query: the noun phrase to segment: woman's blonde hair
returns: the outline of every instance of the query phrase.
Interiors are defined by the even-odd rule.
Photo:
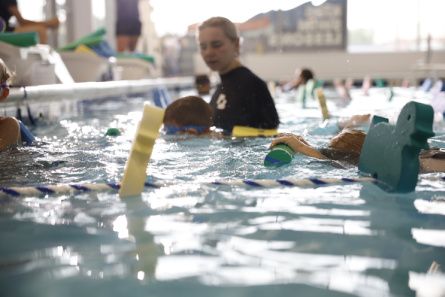
[[[3,82],[7,82],[12,78],[12,74],[11,72],[2,59],[0,57],[0,81]]]
[[[238,31],[234,23],[229,20],[229,19],[222,17],[213,17],[209,19],[208,19],[201,24],[198,28],[198,32],[206,28],[220,28],[229,39],[235,42],[239,41],[239,36]]]

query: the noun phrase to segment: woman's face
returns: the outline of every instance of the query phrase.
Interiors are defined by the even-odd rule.
[[[239,63],[237,59],[239,51],[239,42],[230,40],[224,33],[222,29],[217,27],[208,27],[203,29],[199,33],[199,45],[202,58],[210,69],[223,74],[237,67]]]

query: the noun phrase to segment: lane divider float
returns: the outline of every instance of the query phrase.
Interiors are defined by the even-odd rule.
[[[230,186],[260,188],[287,187],[314,188],[323,186],[344,185],[362,183],[379,183],[379,181],[371,177],[349,178],[309,178],[299,179],[295,178],[277,179],[236,179],[218,180],[210,182],[204,182],[203,185]],[[117,183],[87,183],[83,184],[65,184],[40,186],[20,187],[0,187],[0,196],[24,197],[29,196],[41,196],[61,194],[73,194],[91,192],[99,192],[110,191],[115,192],[121,190],[121,184]],[[142,187],[149,188],[159,188],[176,184],[174,183],[162,183],[144,182]]]

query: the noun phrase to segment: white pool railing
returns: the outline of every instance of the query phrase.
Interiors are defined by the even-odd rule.
[[[144,93],[157,88],[175,88],[192,87],[194,83],[193,77],[178,77],[174,78],[164,78],[154,79],[132,80],[97,82],[88,82],[68,84],[59,84],[47,85],[31,86],[16,88],[12,88],[9,97],[4,103],[6,105],[15,105],[26,102],[42,102],[65,99],[96,99],[114,96],[119,96]]]

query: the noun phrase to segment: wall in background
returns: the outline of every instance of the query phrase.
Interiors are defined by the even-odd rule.
[[[242,56],[242,62],[251,69],[264,80],[271,80],[278,81],[291,79],[294,75],[295,69],[304,67],[311,68],[319,79],[328,80],[350,78],[359,80],[369,75],[371,78],[394,79],[401,79],[418,80],[427,77],[445,77],[445,51],[434,51],[432,55],[430,64],[424,64],[426,57],[426,52],[409,52],[365,53],[329,52],[301,53],[247,54]],[[195,68],[195,73],[203,73],[210,72],[198,54],[194,56]]]

